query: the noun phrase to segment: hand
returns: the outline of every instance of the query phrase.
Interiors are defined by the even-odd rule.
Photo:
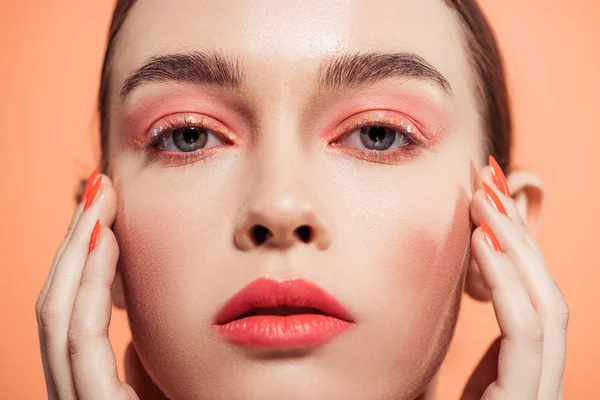
[[[130,384],[119,382],[114,353],[108,338],[108,330],[112,309],[111,288],[115,274],[119,251],[116,239],[110,228],[116,216],[116,194],[108,177],[95,171],[89,179],[66,236],[56,255],[46,282],[40,293],[36,303],[36,312],[42,360],[49,399],[124,399],[131,400],[139,398]],[[135,378],[143,375],[134,373],[136,365],[142,366],[138,359],[138,364],[130,362],[126,372]]]
[[[535,242],[509,193],[504,174],[493,162],[481,172],[482,188],[475,193],[471,203],[471,213],[474,223],[478,226],[472,237],[473,256],[480,269],[481,275],[490,291],[501,334],[493,343],[471,376],[463,393],[462,400],[481,399],[533,399],[554,400],[563,398],[562,381],[565,361],[566,339],[569,312],[560,290],[553,279]]]

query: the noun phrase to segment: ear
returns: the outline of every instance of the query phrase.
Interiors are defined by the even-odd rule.
[[[541,217],[545,192],[541,178],[533,172],[518,169],[513,171],[506,176],[510,194],[529,230],[534,237],[537,232]],[[465,285],[465,291],[470,297],[480,301],[487,301],[491,300],[491,294],[483,280],[479,268],[473,259],[471,259],[467,273]]]
[[[120,271],[119,265],[118,264],[114,280],[111,289],[111,296],[113,305],[117,308],[122,309],[126,309],[123,287]]]
[[[535,236],[538,230],[544,203],[545,195],[545,190],[541,178],[534,172],[522,170],[516,170],[507,175],[508,188],[515,203],[532,236]]]

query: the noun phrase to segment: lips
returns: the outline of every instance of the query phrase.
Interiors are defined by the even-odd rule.
[[[309,347],[318,345],[330,340],[350,328],[354,322],[353,316],[334,297],[314,284],[299,278],[280,281],[264,278],[260,278],[247,285],[239,292],[229,299],[215,317],[213,327],[222,339],[239,345],[282,348],[293,347]]]

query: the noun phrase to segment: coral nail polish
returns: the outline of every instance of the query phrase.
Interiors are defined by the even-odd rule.
[[[99,220],[97,220],[95,225],[91,234],[88,255],[93,250],[97,243],[100,231],[100,225]]]
[[[481,220],[481,227],[483,231],[484,236],[488,244],[498,252],[502,252],[502,249],[495,235],[492,231],[488,224],[485,221]]]
[[[483,188],[486,195],[486,197],[488,201],[496,210],[505,215],[508,215],[505,208],[502,203],[502,202],[495,193],[491,187],[484,182],[482,182]]]
[[[94,169],[94,170],[87,180],[81,196],[81,201],[84,202],[86,201],[89,194],[90,189],[93,185],[94,184],[99,172],[99,167],[98,167]]]
[[[489,157],[489,164],[492,175],[492,180],[493,178],[494,183],[501,192],[506,196],[510,196],[510,194],[506,178],[501,168],[495,159],[491,154]]]
[[[99,190],[101,186],[102,178],[101,180],[101,177],[97,179],[96,180],[94,184],[91,188],[88,195],[84,209],[85,210],[89,208],[95,199]]]

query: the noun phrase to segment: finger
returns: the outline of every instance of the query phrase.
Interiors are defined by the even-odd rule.
[[[80,203],[77,207],[74,214],[73,218],[62,242],[54,258],[46,281],[42,289],[38,298],[40,303],[44,302],[48,289],[54,276],[55,270],[58,263],[70,241],[74,228],[79,220],[80,217],[83,212],[84,203]]]
[[[116,239],[111,230],[98,224],[99,232],[96,245],[89,255],[82,273],[68,332],[68,344],[74,381],[78,396],[82,399],[123,399],[128,398],[129,394],[119,379],[116,366],[116,360],[108,336],[112,306],[111,301],[111,287],[114,279],[119,252]]]
[[[495,399],[496,394],[512,399],[535,399],[537,395],[542,369],[544,331],[540,320],[523,285],[518,272],[508,256],[493,249],[487,242],[480,226],[473,232],[472,243],[473,256],[480,267],[483,278],[490,289],[495,313],[502,334],[502,338],[498,360],[498,380],[489,386],[484,395]]]
[[[563,400],[564,396],[563,385],[563,383],[561,379],[560,388],[559,386],[559,391],[558,400]]]
[[[543,368],[540,385],[540,397],[553,399],[558,397],[563,376],[566,356],[566,334],[568,323],[569,311],[561,292],[549,271],[544,260],[539,252],[532,248],[527,237],[533,240],[530,235],[524,235],[525,225],[516,222],[499,213],[489,204],[479,190],[474,196],[472,203],[475,217],[478,221],[482,218],[489,223],[505,253],[516,267],[525,288],[536,312],[540,316],[544,329],[544,355]],[[512,210],[518,214],[514,200],[504,196],[503,203],[507,211]],[[497,192],[499,198],[501,193]]]
[[[524,219],[515,202],[510,196],[507,196],[503,193],[498,188],[494,183],[491,172],[490,167],[488,166],[483,168],[480,174],[481,181],[486,182],[493,190],[504,206],[510,218],[519,228],[525,239],[532,249],[541,256],[541,251],[537,243],[531,234]]]
[[[544,320],[556,318],[557,314],[564,314],[566,310],[562,294],[550,272],[534,239],[528,229],[513,199],[502,194],[495,186],[490,186],[502,203],[510,218],[506,218],[491,207],[482,191],[478,191],[474,194],[471,209],[474,222],[478,225],[481,218],[490,224],[507,255],[513,260],[523,278],[526,287],[531,295],[534,306]],[[492,180],[484,173],[484,179]]]
[[[103,224],[111,225],[116,213],[116,196],[108,178],[102,175],[102,185],[90,207],[84,211],[76,224],[69,242],[56,266],[55,271],[39,314],[40,338],[44,344],[45,360],[60,399],[74,399],[76,395],[74,388],[68,351],[67,337],[69,322],[84,263],[87,256],[90,235],[96,220],[100,219]]]
[[[48,397],[49,400],[55,400],[59,398],[56,386],[50,370],[48,356],[47,354],[46,341],[41,322],[38,316],[38,337],[42,362]]]
[[[96,168],[89,177],[83,190],[82,199],[77,206],[72,219],[67,230],[67,232],[53,260],[48,277],[38,297],[37,304],[41,305],[44,301],[48,288],[49,287],[54,274],[55,268],[71,238],[74,229],[84,209],[86,195],[98,176],[99,168]],[[40,309],[36,307],[36,309]]]
[[[49,399],[58,399],[58,394],[48,366],[48,360],[46,346],[42,324],[40,320],[40,312],[46,297],[47,292],[53,278],[56,266],[58,262],[69,242],[73,229],[83,210],[83,204],[79,204],[77,207],[67,233],[54,258],[47,278],[38,296],[36,303],[36,315],[38,330],[38,335],[42,364],[44,367],[44,372],[47,391]]]
[[[64,238],[54,258],[47,278],[38,296],[36,303],[36,316],[38,328],[38,335],[40,350],[48,395],[49,399],[54,399],[58,398],[58,394],[48,366],[48,360],[44,336],[42,326],[40,322],[40,311],[45,299],[49,287],[53,278],[56,266],[60,259],[71,238],[74,229],[84,209],[86,196],[90,188],[98,176],[99,168],[96,168],[91,174],[87,181],[82,193],[82,199],[77,206]]]
[[[531,247],[530,240],[534,240],[529,236],[529,241],[523,227],[514,221],[510,215],[515,213],[516,207],[513,200],[505,196],[501,199],[501,195],[495,188],[490,187],[494,192],[509,216],[504,215],[491,205],[488,198],[483,190],[479,190],[474,193],[471,203],[471,213],[473,221],[476,225],[480,225],[481,220],[485,220],[495,233],[502,248],[523,275],[524,283],[529,290],[529,284],[535,284],[537,279],[542,279],[543,285],[547,290],[551,290],[552,294],[556,294],[558,288],[544,263],[540,252]]]

